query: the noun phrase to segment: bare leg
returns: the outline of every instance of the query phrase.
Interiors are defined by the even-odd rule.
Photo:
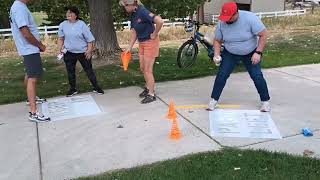
[[[139,56],[140,69],[141,73],[143,73],[144,76],[144,56]],[[147,83],[146,81],[145,86],[147,88],[148,88]]]
[[[26,87],[28,99],[30,103],[30,107],[31,113],[36,113],[37,109],[36,104],[36,85],[37,79],[35,78],[28,78],[27,81],[27,87]]]
[[[149,93],[150,95],[154,95],[155,93],[155,81],[153,73],[153,67],[155,60],[155,58],[144,58],[144,77],[146,81],[147,87],[149,89]]]

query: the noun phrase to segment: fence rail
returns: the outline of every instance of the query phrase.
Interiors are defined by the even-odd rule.
[[[59,26],[41,26],[43,27],[38,27],[39,33],[42,35],[48,35],[57,34],[58,32]],[[184,22],[182,21],[187,20],[182,18],[180,19],[175,19],[174,23],[167,19],[164,20],[164,25],[165,27],[169,27],[184,26]],[[10,27],[9,29],[0,29],[0,37],[11,37],[12,35]],[[130,21],[128,21],[126,22],[119,23],[124,26],[125,29],[129,29],[131,28],[131,24]],[[115,27],[117,24],[118,23],[115,23]]]
[[[283,11],[267,12],[260,12],[255,14],[259,17],[261,18],[259,19],[266,17],[279,17],[290,16],[294,16],[305,15],[307,11],[306,9],[301,9],[303,10],[289,10]],[[213,15],[213,22],[217,22],[218,20],[219,15]]]

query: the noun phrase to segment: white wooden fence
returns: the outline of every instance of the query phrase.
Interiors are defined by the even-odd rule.
[[[307,11],[308,10],[305,9],[301,10],[288,10],[284,11],[268,12],[260,12],[255,14],[261,18],[259,19],[266,17],[279,17],[290,16],[294,16],[305,15]],[[217,22],[218,20],[219,15],[213,15],[213,22]]]
[[[48,35],[57,34],[58,32],[59,26],[44,26],[42,27],[38,27],[40,35]],[[165,22],[164,25],[165,27],[169,27],[184,26],[184,22],[182,22],[186,19],[182,19],[183,18],[179,19],[175,19],[175,22],[171,22],[170,20],[166,19],[163,21]],[[0,29],[0,37],[11,37],[12,35],[10,27],[9,29]],[[130,21],[126,21],[128,22],[124,22],[120,23],[124,26],[125,29],[129,29],[131,28],[131,24]],[[115,25],[117,25],[116,22]]]

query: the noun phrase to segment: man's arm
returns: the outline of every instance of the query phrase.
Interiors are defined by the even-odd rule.
[[[30,31],[28,27],[26,26],[24,26],[20,28],[20,32],[21,32],[24,38],[26,38],[27,41],[31,44],[39,48],[41,52],[43,52],[47,49],[46,48],[41,42],[36,39]]]
[[[254,63],[254,65],[260,63],[262,55],[262,53],[267,43],[267,40],[268,34],[266,29],[264,30],[259,33],[258,34],[259,37],[258,46],[255,53],[253,55],[251,59],[253,65]]]
[[[267,43],[268,33],[266,29],[264,30],[258,34],[259,37],[258,46],[256,50],[257,51],[263,52],[264,49]]]

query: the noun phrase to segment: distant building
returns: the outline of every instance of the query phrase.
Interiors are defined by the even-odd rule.
[[[284,11],[285,9],[285,0],[235,0],[233,1],[237,3],[240,10],[245,10],[255,12],[265,12]],[[204,16],[205,22],[210,22],[212,19],[212,15],[216,15],[220,14],[221,8],[224,3],[232,1],[230,0],[211,0],[210,2],[206,2],[204,6]]]

